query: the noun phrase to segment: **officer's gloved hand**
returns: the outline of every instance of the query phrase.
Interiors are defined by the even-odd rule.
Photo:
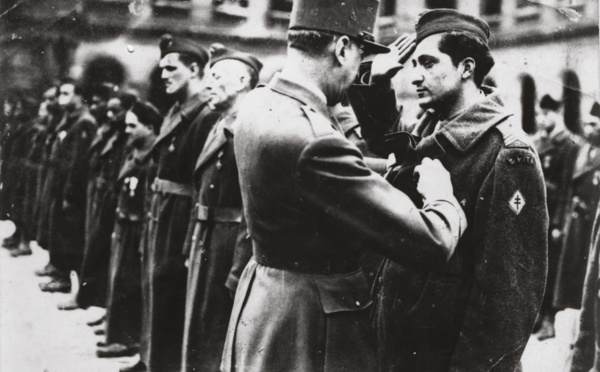
[[[417,190],[423,198],[425,205],[428,201],[439,200],[449,200],[449,198],[453,198],[453,187],[451,181],[450,173],[445,169],[441,162],[437,159],[431,160],[433,159],[427,157],[422,160],[421,164],[416,167],[413,173],[415,177],[418,177],[417,184]]]

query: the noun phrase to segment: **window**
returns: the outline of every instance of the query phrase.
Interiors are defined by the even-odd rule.
[[[213,8],[215,13],[221,15],[234,17],[245,18],[248,16],[248,12],[249,0],[212,0]]]
[[[526,133],[531,134],[535,133],[537,129],[536,118],[536,103],[537,99],[536,94],[536,86],[534,78],[528,74],[524,74],[520,76],[521,88],[521,95],[520,99],[521,103],[521,116],[522,128]]]
[[[396,0],[382,0],[380,4],[379,11],[379,15],[382,16],[394,16],[396,13]]]
[[[480,11],[481,15],[485,16],[489,16],[498,15],[501,13],[502,4],[502,0],[483,0],[480,4]]]
[[[456,9],[456,0],[426,0],[426,7],[430,9],[439,8],[449,8]]]

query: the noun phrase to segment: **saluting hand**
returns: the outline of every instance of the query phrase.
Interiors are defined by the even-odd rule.
[[[388,46],[390,48],[390,52],[383,54],[379,54],[374,57],[371,68],[371,76],[372,82],[393,78],[399,70],[403,68],[405,63],[408,59],[416,47],[416,34],[403,34],[398,39]]]
[[[417,183],[417,190],[424,200],[441,200],[446,199],[453,194],[453,187],[451,181],[450,173],[445,168],[439,160],[426,157],[423,159],[421,164],[414,168],[414,176],[418,178]]]

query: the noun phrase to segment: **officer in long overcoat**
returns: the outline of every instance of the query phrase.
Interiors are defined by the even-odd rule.
[[[416,205],[420,205],[412,169],[424,157],[437,158],[451,173],[455,194],[466,214],[469,226],[448,263],[437,269],[415,268],[386,259],[375,282],[374,324],[379,347],[380,371],[518,371],[520,358],[526,345],[543,296],[545,281],[548,220],[542,171],[534,150],[526,135],[519,130],[497,92],[480,84],[493,65],[487,44],[490,29],[483,20],[452,10],[440,9],[426,12],[418,21],[416,27],[416,48],[411,58],[412,68],[410,77],[417,90],[420,106],[426,110],[413,133],[400,132],[391,136],[388,145],[394,152],[397,163],[386,177],[392,184],[408,194]],[[366,138],[371,141],[374,133],[394,124],[386,121],[397,113],[394,96],[387,81],[368,87],[354,87],[360,91],[350,95]],[[452,45],[461,45],[460,56],[454,55],[459,49]]]
[[[561,251],[565,240],[564,231],[570,212],[568,212],[572,193],[573,177],[576,159],[584,143],[581,138],[576,136],[567,129],[560,114],[560,103],[548,95],[544,95],[541,99],[539,105],[539,112],[536,118],[539,129],[532,139],[539,156],[542,165],[547,193],[547,203],[550,220],[548,234],[548,274],[546,290],[536,326],[536,336],[541,340],[555,336],[554,319],[556,313],[565,308],[557,307],[563,301],[555,301],[555,292],[558,282],[557,274],[560,266]]]
[[[562,231],[562,241],[555,282],[553,304],[556,309],[572,308],[576,309],[580,308],[590,243],[592,238],[592,231],[596,207],[600,198],[600,148],[596,147],[589,143],[585,143],[580,149],[575,163],[570,183],[570,200],[565,211],[565,221]]]
[[[204,49],[189,41],[171,38],[168,34],[161,40],[161,56],[160,67],[167,94],[175,96],[177,100],[166,116],[157,139],[150,153],[157,163],[157,176],[154,182],[150,214],[142,242],[143,250],[143,269],[142,280],[144,316],[140,356],[148,371],[179,371],[181,367],[181,350],[183,333],[187,272],[183,247],[192,207],[192,178],[195,161],[218,114],[213,114],[207,105],[204,77],[205,66],[209,58],[208,54]]]
[[[600,288],[600,208],[597,208],[592,231],[590,238],[591,244],[589,248],[589,258],[585,277],[578,334],[577,338],[573,346],[573,355],[570,372],[595,372],[600,371],[600,299],[598,295]]]
[[[252,255],[252,246],[242,219],[242,202],[233,147],[234,125],[237,115],[237,103],[256,85],[262,64],[255,56],[223,47],[212,54],[208,85],[210,93],[209,106],[224,112],[209,134],[204,147],[196,162],[194,175],[195,195],[195,204],[186,242],[187,249],[190,253],[182,359],[182,371],[218,371],[234,296],[241,272]]]
[[[80,90],[73,81],[65,81],[59,88],[59,104],[64,107],[65,112],[62,120],[56,128],[56,138],[53,142],[49,158],[49,167],[46,180],[49,184],[49,197],[47,201],[50,205],[48,222],[50,262],[56,267],[56,278],[50,282],[40,284],[40,288],[44,291],[59,291],[68,292],[71,286],[69,278],[70,271],[80,272],[85,238],[84,225],[85,221],[86,190],[88,165],[86,155],[96,130],[96,122],[83,103]]]
[[[329,107],[339,103],[357,74],[363,53],[387,52],[387,48],[373,42],[371,32],[377,13],[378,1],[337,1],[303,0],[294,2],[288,34],[287,65],[268,84],[249,93],[241,104],[235,126],[234,145],[246,221],[253,245],[253,256],[241,276],[235,298],[221,365],[221,371],[374,371],[376,367],[372,330],[368,319],[372,302],[368,282],[359,264],[362,249],[372,249],[396,260],[419,266],[436,267],[445,264],[466,226],[462,209],[453,195],[448,174],[438,162],[426,158],[416,171],[425,206],[420,210],[407,197],[366,166],[359,149],[348,140],[330,114]]]
[[[90,306],[105,307],[110,254],[111,238],[115,222],[115,212],[117,199],[115,184],[125,157],[125,146],[127,142],[127,134],[125,130],[125,114],[128,109],[127,105],[133,103],[119,97],[109,99],[107,106],[107,112],[112,134],[98,153],[98,161],[99,169],[93,180],[87,182],[95,182],[93,198],[87,201],[95,206],[92,210],[90,225],[89,236],[86,240],[84,255],[81,271],[81,286],[76,299],[77,305],[82,308],[86,308]]]
[[[149,188],[147,184],[154,180],[155,164],[146,156],[155,140],[162,118],[156,109],[147,103],[137,101],[127,113],[125,119],[128,136],[125,160],[119,172],[115,186],[117,197],[114,231],[112,237],[106,310],[106,346],[97,349],[98,356],[119,356],[135,354],[139,345],[141,333],[141,257],[139,249],[146,212],[146,192]]]

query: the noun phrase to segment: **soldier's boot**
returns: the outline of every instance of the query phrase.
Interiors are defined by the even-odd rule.
[[[11,249],[17,249],[20,241],[21,234],[20,229],[16,225],[15,223],[16,228],[13,234],[10,236],[3,239],[2,242],[1,246],[4,248]]]
[[[33,254],[30,246],[30,242],[26,240],[22,240],[17,249],[12,250],[10,253],[12,257],[17,257],[22,256],[29,255]]]
[[[98,347],[96,353],[99,358],[112,358],[117,357],[132,356],[138,353],[139,349],[139,345],[128,345],[116,343],[112,343],[105,346]]]
[[[48,263],[44,268],[36,270],[34,272],[36,276],[44,277],[45,276],[56,277],[65,276],[64,274],[51,263]]]
[[[541,341],[555,337],[555,332],[554,321],[553,317],[547,315],[542,319],[542,323],[541,326],[539,330],[535,335],[538,339],[539,340]]]
[[[137,363],[131,366],[122,368],[118,371],[121,372],[145,372],[147,371],[147,367],[146,366],[142,361],[138,361]]]

